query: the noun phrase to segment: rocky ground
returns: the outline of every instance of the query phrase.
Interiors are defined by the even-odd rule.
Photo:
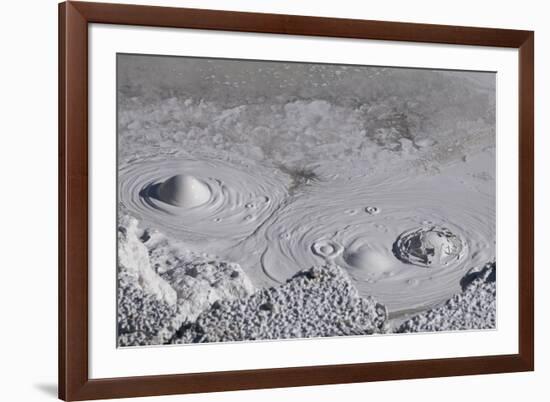
[[[195,322],[182,327],[173,339],[175,343],[244,341],[245,340],[298,338],[352,335],[367,335],[384,331],[387,314],[385,307],[371,298],[362,298],[344,272],[337,266],[329,266],[315,267],[299,273],[282,286],[263,289],[246,298],[229,301],[217,302],[199,316]]]
[[[199,315],[218,300],[231,300],[243,298],[253,293],[255,289],[238,264],[229,263],[205,254],[197,254],[184,249],[184,245],[174,242],[157,232],[144,232],[139,230],[135,219],[122,216],[119,223],[118,236],[119,245],[118,262],[118,338],[119,346],[135,346],[167,343],[182,325],[196,320]]]

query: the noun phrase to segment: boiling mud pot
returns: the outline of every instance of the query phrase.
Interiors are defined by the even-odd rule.
[[[453,164],[436,174],[422,175],[415,173],[382,176],[358,175],[350,177],[340,174],[321,176],[289,195],[290,178],[277,169],[215,160],[151,160],[128,164],[119,171],[119,201],[147,227],[153,227],[183,241],[187,245],[213,253],[240,264],[258,286],[267,286],[284,282],[299,270],[325,263],[335,263],[347,270],[362,295],[371,295],[386,305],[393,314],[427,307],[445,300],[459,290],[460,279],[470,268],[481,265],[494,258],[495,226],[494,181],[482,181],[472,172],[489,167],[492,158],[482,154],[477,158],[469,158],[469,165]]]
[[[216,160],[183,160],[179,159],[167,160],[160,158],[128,164],[119,171],[119,202],[141,221],[144,227],[153,227],[175,238],[186,242],[191,246],[208,247],[220,250],[225,245],[233,245],[248,237],[274,212],[286,195],[287,177],[274,169],[269,169],[246,165],[238,165]]]

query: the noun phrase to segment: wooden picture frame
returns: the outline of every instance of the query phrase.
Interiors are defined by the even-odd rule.
[[[59,397],[64,400],[79,400],[128,397],[329,384],[526,371],[534,370],[534,97],[534,32],[528,31],[326,18],[176,8],[78,2],[69,1],[59,5]],[[519,354],[508,355],[300,367],[221,372],[98,379],[89,379],[88,369],[88,172],[88,26],[92,23],[234,31],[347,38],[519,48],[519,262]]]

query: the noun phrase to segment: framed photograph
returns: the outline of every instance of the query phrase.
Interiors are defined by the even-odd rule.
[[[534,370],[533,260],[534,32],[526,31],[98,3],[67,2],[59,5],[59,396],[66,401],[523,371]]]

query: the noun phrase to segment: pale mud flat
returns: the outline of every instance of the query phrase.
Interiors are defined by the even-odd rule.
[[[119,56],[119,200],[119,345],[203,342],[490,328],[496,327],[495,220],[495,170],[494,75],[489,73],[455,72],[254,62]],[[492,274],[472,276],[476,272],[486,272],[489,263]]]

